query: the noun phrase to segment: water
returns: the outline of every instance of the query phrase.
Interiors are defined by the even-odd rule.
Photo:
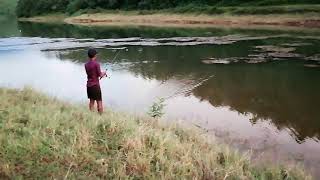
[[[221,140],[242,151],[252,150],[254,159],[283,163],[297,162],[304,164],[315,177],[319,179],[320,159],[320,110],[320,59],[320,30],[296,31],[227,29],[211,28],[190,29],[178,28],[122,27],[81,27],[58,24],[17,23],[12,21],[5,21],[7,29],[0,29],[0,87],[22,88],[26,86],[30,86],[40,91],[63,100],[83,104],[87,102],[85,86],[86,78],[83,65],[86,61],[86,50],[90,47],[96,47],[99,52],[99,58],[103,67],[108,69],[110,78],[101,81],[104,102],[107,108],[134,113],[145,114],[151,104],[159,98],[166,98],[164,119],[181,122],[199,127],[208,133],[213,134]],[[117,58],[112,60],[118,52]]]

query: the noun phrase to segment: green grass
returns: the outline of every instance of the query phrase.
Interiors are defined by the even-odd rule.
[[[180,128],[174,124],[170,126],[161,124],[157,120],[134,116],[108,111],[101,116],[94,112],[90,112],[83,105],[71,105],[35,92],[30,89],[16,90],[0,89],[0,179],[22,178],[33,179],[94,179],[98,178],[113,179],[238,179],[310,179],[301,169],[276,166],[262,167],[253,166],[246,155],[242,155],[206,137],[197,130]]]

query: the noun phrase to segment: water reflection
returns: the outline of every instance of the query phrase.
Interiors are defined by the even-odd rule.
[[[286,61],[269,63],[262,65],[249,65],[245,64],[229,65],[204,65],[199,60],[204,57],[215,55],[220,56],[233,53],[237,56],[242,56],[249,51],[250,43],[244,44],[238,43],[237,45],[225,47],[225,46],[216,47],[208,46],[186,47],[139,47],[141,48],[130,47],[128,51],[123,51],[119,56],[118,64],[114,68],[122,67],[137,76],[141,76],[145,79],[155,79],[163,83],[157,88],[166,87],[161,90],[165,89],[171,84],[179,84],[178,89],[191,89],[186,95],[188,96],[192,95],[196,97],[201,101],[207,101],[214,107],[228,107],[233,110],[245,115],[249,113],[253,116],[250,120],[253,125],[258,121],[269,120],[279,129],[288,128],[292,129],[292,135],[298,142],[302,142],[307,138],[319,139],[320,129],[320,112],[317,110],[320,105],[320,84],[315,82],[319,81],[320,73],[319,69],[312,69],[303,67],[303,62],[299,61]],[[70,52],[66,54],[61,54],[60,58],[66,58],[76,60],[84,60],[84,50],[79,50]],[[106,50],[100,49],[100,56],[111,60],[116,52],[111,50]],[[214,77],[204,83],[200,86],[193,89],[191,87],[204,78],[214,74]],[[170,95],[178,90],[174,89],[162,96]],[[233,50],[238,46],[239,50]]]
[[[11,17],[1,16],[0,14],[0,21],[1,25],[0,32],[0,37],[11,37],[20,36],[21,34],[20,29],[18,29],[18,24],[15,18]]]
[[[193,94],[198,97],[209,101],[214,106],[228,106],[232,109],[243,114],[251,113],[254,117],[250,120],[253,125],[259,121],[270,120],[280,130],[286,128],[290,128],[295,138],[299,142],[303,141],[307,138],[319,139],[320,128],[320,124],[319,120],[320,116],[318,109],[320,106],[320,91],[320,84],[315,82],[319,81],[320,73],[318,70],[311,70],[297,67],[284,63],[280,65],[271,64],[264,66],[249,66],[221,68],[213,68],[216,77],[202,86],[194,90]]]
[[[130,58],[133,50],[138,50],[134,47],[122,53],[119,60],[111,67],[113,71],[110,79],[104,79],[101,83],[103,91],[103,97],[108,108],[129,111],[135,113],[145,113],[154,100],[159,97],[167,97],[177,92],[184,92],[166,100],[166,117],[172,119],[178,119],[191,123],[197,124],[225,140],[230,139],[232,144],[234,141],[237,147],[244,150],[250,149],[258,153],[270,154],[268,158],[277,161],[291,157],[300,159],[302,153],[304,163],[309,168],[318,169],[320,160],[318,154],[320,147],[318,142],[320,129],[318,108],[320,100],[319,92],[320,87],[317,81],[320,72],[316,69],[303,68],[301,61],[291,62],[286,61],[261,65],[205,65],[187,58],[183,62],[178,58],[150,61],[155,58],[150,51],[161,47],[144,48],[145,53],[150,55],[140,61],[134,57]],[[67,53],[63,51],[55,51],[43,52],[31,50],[19,51],[12,53],[0,53],[0,86],[20,88],[26,86],[31,86],[41,91],[67,101],[86,103],[85,82],[86,78],[84,73],[83,64],[86,58],[84,48]],[[100,56],[107,54],[112,57],[114,50],[109,49],[105,50],[100,49]],[[215,75],[200,86],[193,88],[197,83],[210,75]],[[191,55],[186,57],[195,58]],[[189,52],[185,49],[185,53]]]
[[[145,26],[129,26],[125,27],[113,26],[104,27],[88,26],[79,26],[64,24],[51,24],[39,23],[19,22],[18,26],[22,31],[22,36],[33,37],[33,36],[40,37],[63,38],[95,38],[99,39],[106,38],[127,38],[132,37],[155,38],[182,37],[191,37],[204,36],[208,37],[213,36],[223,36],[233,34],[245,34],[253,36],[258,35],[277,35],[282,34],[286,35],[290,32],[290,35],[301,36],[311,36],[315,37],[320,35],[320,30],[314,30],[310,31],[306,30],[303,31],[299,30],[289,31],[279,30],[251,29],[223,28],[185,28],[169,27],[157,28]]]

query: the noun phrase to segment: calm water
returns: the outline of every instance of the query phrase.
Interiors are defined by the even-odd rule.
[[[102,80],[103,98],[107,107],[117,110],[145,114],[152,103],[159,98],[166,98],[165,119],[176,120],[200,126],[205,130],[242,151],[252,150],[254,158],[275,162],[299,162],[305,165],[309,171],[319,178],[320,160],[320,37],[320,30],[311,30],[307,32],[289,31],[224,29],[211,28],[188,29],[137,27],[79,27],[68,25],[19,23],[11,20],[2,22],[6,28],[0,28],[0,87],[20,88],[30,86],[40,91],[67,101],[86,103],[85,76],[83,65],[86,61],[86,50],[89,46],[98,48],[100,61],[103,67],[108,69],[110,78]],[[117,53],[117,58],[112,60]]]

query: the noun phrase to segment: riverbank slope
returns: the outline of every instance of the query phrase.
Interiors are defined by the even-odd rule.
[[[312,179],[299,168],[279,167],[280,166],[257,167],[250,162],[249,157],[235,152],[205,136],[195,129],[185,129],[174,126],[161,125],[161,123],[153,119],[133,116],[107,111],[102,117],[96,113],[88,111],[86,107],[68,104],[35,92],[31,89],[15,90],[1,88],[0,93],[0,139],[1,143],[0,150],[0,177],[9,179],[15,177],[39,179],[44,177],[60,179],[67,178],[75,179],[88,178],[105,178],[110,179],[135,178],[152,179],[156,178],[169,179],[177,177],[184,179],[234,179]]]

